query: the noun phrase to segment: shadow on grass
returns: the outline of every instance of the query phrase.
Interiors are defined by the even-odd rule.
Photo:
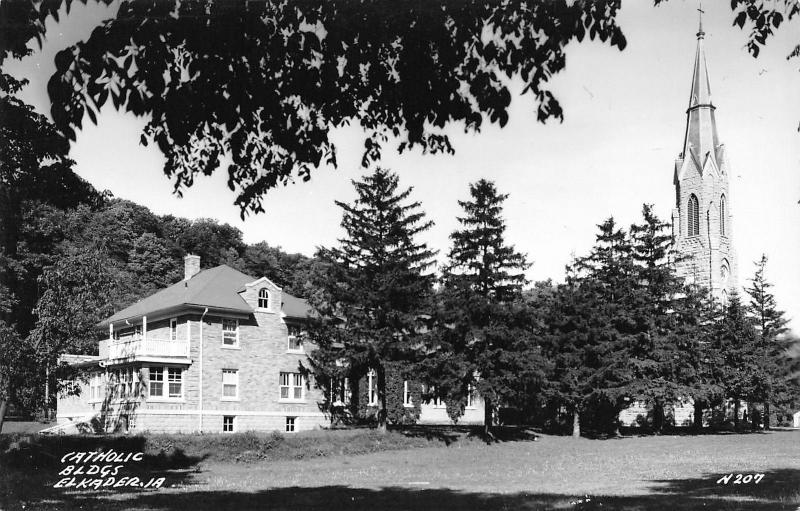
[[[120,461],[113,461],[112,452],[119,455],[143,453],[143,459],[139,462],[124,461],[124,465],[135,465],[144,469],[155,470],[185,469],[195,465],[207,458],[207,454],[200,456],[188,456],[183,449],[174,447],[158,450],[148,449],[148,439],[144,436],[95,436],[91,435],[39,436],[19,435],[21,436],[6,436],[0,444],[0,463],[8,469],[43,470],[52,470],[59,471],[67,465],[81,461],[69,461],[69,453],[75,453],[97,451],[109,453],[110,459],[94,463],[100,465],[117,465]]]
[[[184,484],[184,488],[164,488],[157,490],[86,492],[66,492],[51,488],[32,489],[22,500],[0,499],[1,509],[47,509],[122,510],[128,509],[213,511],[261,509],[278,510],[411,510],[546,510],[550,509],[591,510],[652,510],[656,511],[697,510],[752,510],[756,511],[795,510],[800,502],[800,470],[784,469],[767,472],[759,484],[735,485],[731,483],[726,485],[716,484],[719,474],[711,474],[704,478],[654,481],[645,495],[613,496],[592,496],[526,492],[503,494],[468,492],[445,489],[428,489],[412,484],[372,489],[343,486],[297,487],[280,488],[257,491],[207,491],[193,485],[191,477],[178,481],[173,474],[168,476],[168,485]]]
[[[462,439],[478,439],[488,443],[511,441],[534,441],[539,437],[533,428],[521,426],[503,426],[493,428],[491,437],[485,434],[483,426],[433,425],[413,425],[400,427],[395,430],[406,436],[442,442],[448,446]]]
[[[769,434],[781,431],[780,429],[774,429],[766,430],[760,429],[756,430],[752,429],[743,429],[735,430],[731,428],[720,428],[716,429],[707,427],[699,430],[689,427],[679,427],[665,428],[662,432],[657,432],[651,428],[641,427],[621,427],[620,432],[622,437],[642,437],[665,436],[708,436],[731,435],[760,435]]]

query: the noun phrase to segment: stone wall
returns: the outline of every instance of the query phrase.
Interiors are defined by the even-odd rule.
[[[720,299],[724,290],[729,295],[738,289],[738,263],[732,240],[733,234],[732,202],[728,183],[727,166],[724,151],[720,151],[720,167],[713,158],[707,162],[703,171],[697,168],[692,158],[676,160],[676,165],[679,181],[676,185],[677,214],[675,219],[679,224],[673,229],[676,236],[676,250],[685,258],[677,267],[679,274],[694,282],[711,290],[716,299]],[[699,200],[699,235],[688,237],[688,202],[693,193]],[[723,195],[725,199],[725,234],[722,233],[721,219],[722,211],[720,206]],[[723,265],[729,269],[727,278],[723,277]]]
[[[452,424],[453,422],[447,413],[446,406],[435,406],[432,404],[421,404],[419,424]],[[457,424],[462,425],[478,425],[484,423],[484,404],[482,400],[476,396],[474,400],[474,406],[465,409],[464,415],[459,418]]]

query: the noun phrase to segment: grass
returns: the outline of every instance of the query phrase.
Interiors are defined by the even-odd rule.
[[[202,461],[190,458],[190,464],[182,469],[163,472],[168,486],[155,491],[144,490],[85,492],[70,492],[51,488],[58,477],[55,469],[8,470],[0,475],[0,509],[90,509],[191,509],[195,511],[234,509],[558,509],[592,510],[597,509],[656,510],[711,509],[796,510],[800,504],[800,432],[780,432],[740,435],[667,436],[596,440],[543,436],[536,442],[517,440],[486,444],[459,433],[446,444],[439,433],[398,435],[406,439],[383,440],[398,449],[407,441],[412,449],[382,450],[373,446],[375,431],[345,431],[293,436],[279,460],[265,462],[207,455]],[[715,482],[726,473],[765,473],[759,485],[722,485]],[[292,448],[304,453],[315,444],[331,447],[327,455],[291,459]],[[245,453],[263,448],[258,443],[246,446],[245,437],[236,440]],[[347,449],[350,441],[354,449],[339,455],[335,448]],[[2,490],[4,476],[14,489]],[[347,455],[367,450],[366,455]],[[202,449],[215,447],[209,442]]]
[[[12,467],[28,466],[44,468],[57,466],[62,456],[69,452],[113,449],[118,452],[144,452],[148,464],[167,469],[177,468],[203,460],[230,462],[254,462],[316,458],[337,455],[357,455],[378,452],[444,445],[457,441],[468,443],[480,439],[467,428],[411,428],[383,433],[373,429],[355,429],[307,431],[294,434],[244,432],[229,434],[172,434],[93,436],[44,436],[22,433],[0,435],[0,460]]]

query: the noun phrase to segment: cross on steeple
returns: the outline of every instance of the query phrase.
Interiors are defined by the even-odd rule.
[[[697,34],[698,38],[702,38],[705,34],[703,30],[702,20],[702,16],[705,12],[702,8],[702,0],[699,1],[699,6],[697,10],[699,13],[699,29]]]

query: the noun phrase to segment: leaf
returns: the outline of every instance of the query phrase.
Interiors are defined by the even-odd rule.
[[[742,11],[737,14],[734,20],[733,25],[737,25],[741,28],[743,28],[746,18],[746,12]]]

